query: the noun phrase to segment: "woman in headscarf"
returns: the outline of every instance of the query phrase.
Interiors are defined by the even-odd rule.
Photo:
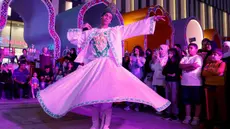
[[[230,99],[229,100],[230,96],[230,79],[229,81],[230,77],[230,41],[225,41],[223,44],[223,59],[222,59],[226,64],[226,70],[227,68],[225,75],[225,87],[226,87],[225,89],[227,109],[227,121],[230,122]],[[229,126],[229,124],[227,125]],[[230,127],[227,127],[229,128],[230,128]]]
[[[230,58],[230,41],[225,41],[223,44],[223,54],[224,52],[223,57],[224,61],[226,58],[226,61],[229,56]]]
[[[156,88],[157,93],[161,95],[163,97],[165,97],[165,88],[164,90],[165,82],[165,76],[162,74],[163,68],[166,64],[168,59],[168,49],[169,49],[168,45],[162,44],[159,49],[159,55],[158,53],[156,61],[152,64],[150,66],[152,70],[153,71],[154,71],[152,83],[153,87],[157,87]]]
[[[211,56],[213,52],[213,49],[214,51],[217,47],[217,43],[214,41],[209,41],[211,42],[206,42],[204,50],[205,49],[204,53],[205,52],[206,53],[204,57],[203,63],[203,67],[211,60]]]
[[[202,72],[203,70],[206,65],[206,64],[210,63],[211,59],[212,61],[212,56],[211,56],[213,52],[217,47],[217,43],[215,41],[211,41],[207,39],[204,39],[202,42],[202,50],[198,52],[198,56],[199,54],[203,59],[203,61]],[[204,106],[200,106],[202,107],[201,116],[201,118],[204,118],[206,116],[205,112],[206,114],[206,110],[205,108],[206,104],[205,95],[205,89],[202,89],[202,97],[203,95],[202,104]],[[201,75],[202,79],[203,87],[205,84],[205,77]]]

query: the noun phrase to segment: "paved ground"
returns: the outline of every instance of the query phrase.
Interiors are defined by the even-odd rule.
[[[0,100],[0,129],[89,129],[91,125],[91,121],[90,117],[86,116],[88,111],[85,109],[74,111],[69,113],[64,117],[60,119],[54,119],[45,114],[42,110],[38,104],[36,100],[11,100],[13,101]],[[130,111],[128,112],[118,108],[114,108],[113,113],[112,120],[111,129],[192,129],[190,126],[182,124],[178,121],[171,121],[163,120],[159,117],[152,114],[146,113],[136,112]],[[77,112],[85,115],[80,115],[75,112]]]

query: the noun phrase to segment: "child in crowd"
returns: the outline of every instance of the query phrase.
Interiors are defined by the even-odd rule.
[[[205,79],[205,92],[206,98],[209,98],[206,101],[207,119],[210,120],[217,120],[222,122],[226,122],[226,112],[225,89],[224,74],[226,67],[226,63],[221,60],[223,56],[223,54],[221,50],[219,49],[215,49],[212,54],[210,62],[207,64],[205,66],[202,73]],[[219,110],[215,110],[215,107],[219,108],[217,109]],[[218,113],[217,117],[214,116]],[[217,111],[217,113],[213,113],[216,111]]]
[[[180,56],[176,48],[172,48],[168,50],[168,59],[167,63],[163,69],[163,70],[162,74],[165,76],[166,84],[165,90],[166,94],[166,98],[173,103],[167,108],[167,112],[165,116],[166,119],[177,120],[178,118],[178,112],[179,114],[178,105],[178,90],[180,81],[180,77],[181,71],[179,67],[180,60]]]
[[[58,72],[58,73],[55,79],[55,81],[57,81],[64,77],[63,74],[62,70],[60,68]]]
[[[191,125],[198,125],[199,123],[199,118],[201,110],[201,106],[202,86],[202,82],[201,73],[202,69],[203,61],[201,56],[197,55],[198,48],[197,44],[193,43],[190,43],[188,47],[188,51],[189,55],[182,58],[180,62],[180,67],[182,70],[182,77],[181,81],[182,89],[182,95],[183,103],[185,104],[186,116],[183,122],[183,123],[188,124],[191,122]],[[191,116],[191,105],[195,105],[195,114],[192,120]]]
[[[37,77],[37,73],[35,72],[34,71],[33,76],[31,79],[29,83],[31,87],[32,98],[35,98],[37,91],[40,89],[39,84],[39,79]]]

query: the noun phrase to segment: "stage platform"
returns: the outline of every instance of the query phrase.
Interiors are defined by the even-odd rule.
[[[64,117],[60,119],[54,119],[45,114],[38,103],[36,99],[22,99],[18,100],[0,100],[0,129],[89,129],[91,125],[91,119],[87,115],[87,109],[81,109],[78,111],[74,111],[69,113]],[[148,113],[129,111],[125,111],[120,108],[114,108],[112,118],[111,129],[196,129],[188,125],[181,124],[181,121],[172,121],[164,120],[158,116],[157,116],[152,113]],[[76,112],[83,114],[83,115],[76,114]]]

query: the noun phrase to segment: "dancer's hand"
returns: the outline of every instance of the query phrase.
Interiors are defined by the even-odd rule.
[[[88,30],[92,29],[92,26],[90,24],[86,23],[83,25],[83,28],[88,28]]]
[[[166,21],[165,18],[165,16],[157,15],[158,16],[154,16],[154,21]]]

